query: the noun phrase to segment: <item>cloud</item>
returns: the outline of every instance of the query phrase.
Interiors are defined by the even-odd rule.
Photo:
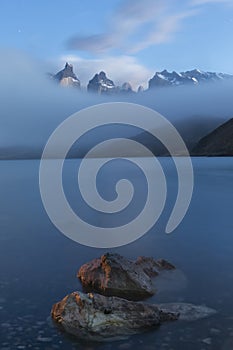
[[[68,49],[91,52],[97,54],[104,53],[115,50],[119,50],[125,54],[138,52],[150,46],[163,43],[171,40],[172,36],[178,29],[183,19],[196,14],[195,10],[178,11],[171,0],[133,0],[127,0],[122,2],[110,19],[110,23],[106,27],[105,32],[86,36],[81,36],[77,35],[71,38],[67,42]]]
[[[113,80],[117,85],[121,85],[125,82],[129,82],[135,90],[139,85],[143,85],[146,89],[147,87],[148,80],[152,77],[154,72],[150,70],[138,62],[136,58],[131,56],[126,56],[106,57],[94,59],[85,59],[78,56],[73,55],[63,56],[60,58],[61,66],[67,61],[73,64],[76,72],[83,86],[85,86],[95,73],[100,72],[101,70],[105,71],[109,78]]]
[[[227,4],[232,5],[232,0],[192,0],[192,4],[195,5],[201,5],[213,3]]]
[[[16,50],[0,50],[0,65],[2,69],[0,87],[0,98],[1,102],[0,109],[0,156],[3,148],[20,147],[19,152],[22,148],[34,150],[34,147],[38,149],[44,145],[50,134],[59,123],[71,114],[82,108],[91,105],[89,97],[74,90],[61,88],[46,76],[48,66],[44,63],[32,59],[27,55]],[[93,95],[92,102],[93,104],[97,103],[97,99]]]
[[[116,44],[117,40],[117,37],[113,35],[103,34],[96,34],[98,35],[82,36],[78,36],[78,35],[69,39],[67,43],[67,47],[71,49],[76,49],[80,51],[87,51],[95,53],[102,53],[107,51],[113,48],[114,44]]]
[[[131,51],[133,53],[135,53],[155,44],[160,44],[169,41],[172,37],[175,31],[179,29],[181,24],[181,20],[193,15],[195,11],[188,11],[181,13],[167,16],[167,17],[162,20],[158,21],[153,31],[149,32],[145,37],[143,41],[140,42],[133,47]]]

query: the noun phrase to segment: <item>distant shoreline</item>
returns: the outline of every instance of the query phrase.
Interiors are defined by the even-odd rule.
[[[13,157],[11,158],[0,158],[0,161],[27,161],[36,160],[40,161],[42,158],[35,157],[29,158],[31,157],[21,158]],[[193,158],[228,158],[233,157],[233,155],[192,155],[191,153],[190,157]],[[98,157],[90,158],[92,157],[86,158],[84,157],[80,158],[70,157],[64,159],[66,160],[73,160],[92,159],[117,159],[117,158],[121,159],[127,158],[127,157],[124,156],[120,157]],[[160,156],[155,155],[154,157],[143,157],[133,156],[129,156],[128,158],[152,158],[156,157],[157,158],[169,158],[178,157],[185,158],[188,156],[182,155],[177,155],[173,156],[169,155],[158,155]],[[45,160],[60,160],[64,158],[62,158],[56,157],[58,158],[53,157],[55,158],[48,158]]]

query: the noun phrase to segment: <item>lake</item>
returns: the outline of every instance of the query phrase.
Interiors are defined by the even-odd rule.
[[[91,259],[99,256],[107,250],[83,246],[67,238],[59,232],[49,219],[43,207],[39,190],[39,160],[17,161],[0,161],[0,193],[1,199],[0,222],[0,316],[0,350],[27,349],[105,349],[141,349],[180,350],[181,348],[191,350],[233,350],[233,168],[233,158],[228,158],[193,158],[194,176],[194,189],[192,201],[186,216],[174,232],[168,235],[164,233],[166,224],[174,202],[177,189],[177,178],[173,162],[169,157],[160,159],[168,180],[168,193],[170,197],[160,218],[154,227],[140,239],[128,245],[108,250],[119,253],[133,259],[140,255],[166,258],[177,267],[176,275],[158,280],[158,293],[147,302],[164,302],[181,301],[205,305],[217,310],[217,314],[209,318],[193,322],[175,322],[162,325],[159,329],[131,337],[126,340],[102,344],[84,343],[62,333],[53,325],[50,319],[51,306],[69,293],[81,288],[76,274],[80,266]],[[111,198],[112,193],[108,184],[123,171],[132,175],[137,189],[136,200],[137,204],[131,209],[138,211],[141,206],[140,199],[145,200],[142,194],[145,190],[141,174],[137,175],[136,170],[122,161],[120,171],[107,169],[102,175],[100,183],[106,196]],[[74,182],[77,175],[76,166],[81,161],[67,160],[64,171],[64,184],[67,196],[73,204],[74,209],[78,209],[77,193],[74,189]],[[111,226],[111,216],[105,219]],[[95,220],[95,215],[91,213],[91,217]]]

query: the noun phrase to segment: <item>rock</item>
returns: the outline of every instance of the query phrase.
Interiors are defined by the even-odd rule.
[[[148,257],[141,256],[139,257],[138,257],[135,263],[136,265],[141,267],[146,274],[151,277],[154,277],[158,275],[159,273],[157,264],[155,259]]]
[[[83,265],[79,270],[78,275],[85,291],[94,291],[107,296],[116,296],[125,298],[129,300],[141,300],[153,295],[156,292],[151,278],[156,276],[164,270],[171,270],[175,269],[174,265],[163,259],[157,260],[150,257],[138,257],[135,262],[127,259],[118,254],[112,254],[106,253],[101,257],[93,260]]]
[[[141,266],[146,274],[151,277],[157,276],[161,270],[174,270],[175,268],[176,267],[164,259],[155,260],[154,258],[141,256],[139,257],[138,257],[136,261],[136,265]]]
[[[86,294],[79,292],[73,292],[62,300],[54,305],[51,312],[53,320],[65,331],[81,339],[94,341],[113,340],[118,340],[140,332],[158,327],[162,322],[175,320],[179,317],[178,313],[169,312],[160,310],[156,305],[130,301],[116,297],[107,297],[97,294]]]
[[[156,265],[157,265],[159,270],[174,270],[175,268],[175,266],[168,262],[168,261],[164,259],[160,259],[156,261]]]
[[[206,338],[202,340],[202,342],[208,345],[211,345],[212,343],[212,339],[210,338]]]
[[[203,305],[195,305],[188,303],[166,303],[164,304],[157,304],[157,307],[166,313],[166,312],[177,313],[179,314],[179,318],[180,320],[189,321],[194,321],[205,318],[209,317],[217,313],[216,310],[210,308]]]
[[[38,336],[37,339],[38,341],[43,342],[51,342],[52,340],[52,338],[50,337],[44,337]]]
[[[129,260],[117,254],[112,254],[106,253],[100,258],[95,259],[81,266],[78,275],[81,281],[85,291],[94,291],[107,296],[116,296],[132,300],[141,300],[153,295],[155,291],[150,276],[143,270],[146,270],[145,263],[141,265]]]
[[[210,331],[211,334],[220,334],[221,332],[222,331],[216,328],[211,328]]]

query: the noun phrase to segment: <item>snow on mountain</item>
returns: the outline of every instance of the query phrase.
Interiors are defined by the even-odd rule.
[[[156,72],[154,76],[149,81],[149,89],[158,88],[156,87],[172,86],[189,84],[194,85],[205,82],[213,82],[228,79],[233,79],[232,75],[220,73],[210,72],[206,72],[196,69],[188,71],[178,73],[174,71],[170,73],[166,69],[161,72]]]
[[[233,75],[226,74],[222,73],[208,72],[202,71],[198,69],[194,69],[189,71],[181,72],[180,73],[175,71],[169,73],[166,69],[160,72],[156,72],[154,76],[149,80],[149,90],[160,87],[164,87],[184,85],[197,85],[201,83],[210,82],[214,82],[226,80],[233,79]],[[104,71],[99,72],[101,73],[96,73],[92,79],[88,82],[87,89],[89,92],[93,92],[101,94],[113,94],[119,93],[123,94],[134,93],[134,92],[130,83],[126,82],[121,86],[117,86],[113,81],[109,79]],[[64,86],[68,86],[75,87],[80,89],[80,81],[77,77],[73,71],[73,67],[70,63],[66,63],[65,67],[55,75],[49,75],[49,77],[59,82],[60,85]],[[144,88],[139,87],[138,91],[142,92]]]
[[[98,75],[98,72],[89,82],[87,88],[87,90],[91,92],[104,93],[110,93],[114,92],[116,87],[115,86],[114,82],[108,78],[107,77],[105,72],[101,71]]]

